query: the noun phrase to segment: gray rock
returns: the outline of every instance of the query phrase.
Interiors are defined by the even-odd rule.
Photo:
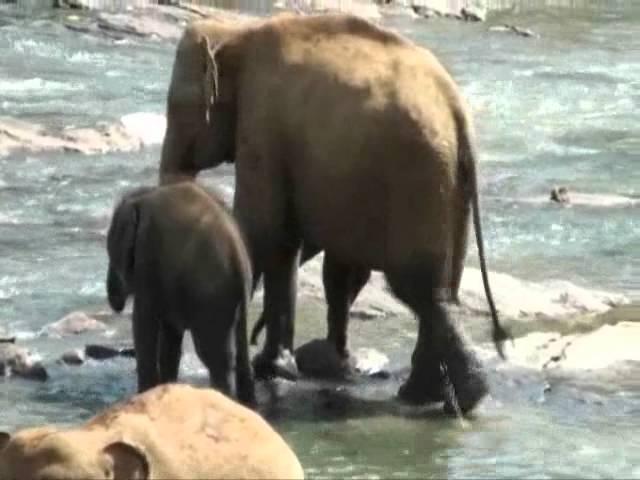
[[[131,347],[117,347],[93,344],[89,345],[86,345],[84,352],[87,358],[98,360],[104,360],[120,356],[134,358],[135,356],[135,349]]]
[[[60,362],[64,364],[72,366],[76,366],[84,364],[85,360],[85,356],[83,350],[76,349],[64,353],[60,358]]]
[[[413,12],[422,17],[427,18],[434,18],[444,16],[443,12],[433,8],[427,6],[419,5],[410,5]]]
[[[0,376],[14,376],[31,380],[44,381],[48,379],[48,374],[46,370],[39,360],[35,359],[28,349],[17,346],[11,343],[4,343],[0,345]]]
[[[351,379],[357,376],[362,376],[378,378],[386,378],[390,375],[386,369],[389,362],[388,357],[374,349],[366,348],[361,348],[351,353],[348,358],[341,357],[332,344],[325,339],[314,339],[296,349],[295,356],[299,371],[303,374],[310,377],[326,379],[342,380]]]
[[[486,6],[477,4],[475,5],[470,5],[462,8],[460,12],[463,20],[467,21],[476,22],[482,22],[486,20],[487,11]]]

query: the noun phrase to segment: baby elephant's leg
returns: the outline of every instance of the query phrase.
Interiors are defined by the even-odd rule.
[[[207,319],[201,317],[191,328],[193,340],[197,355],[207,368],[209,372],[211,386],[228,396],[235,392],[235,337],[232,330],[234,326],[235,312],[224,311],[220,309],[213,309],[206,315]]]
[[[163,321],[161,325],[159,336],[158,361],[159,373],[161,383],[169,383],[177,381],[182,350],[183,335],[184,333],[182,329],[176,328],[167,321]]]

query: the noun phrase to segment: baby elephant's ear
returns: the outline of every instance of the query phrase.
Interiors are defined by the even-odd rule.
[[[11,439],[11,435],[10,434],[6,432],[0,431],[0,453],[7,446]]]
[[[113,467],[113,478],[116,480],[145,480],[149,478],[150,472],[150,468],[147,456],[143,450],[137,446],[125,441],[116,441],[106,446],[102,451],[111,459]]]

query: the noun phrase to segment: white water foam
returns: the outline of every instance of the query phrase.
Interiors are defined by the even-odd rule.
[[[22,92],[29,93],[35,91],[39,93],[44,92],[76,91],[85,89],[84,85],[71,82],[60,82],[41,79],[43,78],[35,77],[34,78],[24,79],[4,80],[0,80],[0,92],[17,94]]]
[[[147,112],[137,112],[125,115],[119,119],[128,133],[138,138],[146,145],[161,144],[164,138],[166,127],[166,119],[164,115]]]

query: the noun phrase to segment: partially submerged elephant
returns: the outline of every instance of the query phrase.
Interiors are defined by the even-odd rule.
[[[228,128],[213,135],[207,120],[207,96],[211,95],[210,79],[202,76],[208,65],[207,56],[203,54],[203,43],[216,47],[233,36],[261,24],[264,20],[255,20],[239,23],[223,22],[217,19],[209,18],[193,22],[185,29],[177,48],[167,98],[167,127],[162,149],[160,173],[160,183],[165,184],[186,179],[191,179],[201,170],[210,166],[213,158],[233,157],[232,149],[220,151],[227,143],[218,140],[218,136],[233,136],[233,124],[219,127]],[[349,279],[350,299],[354,300],[369,278],[369,270],[363,269]],[[328,336],[331,341],[346,335],[347,326],[333,321],[334,315],[330,311],[328,320],[329,328]],[[319,253],[322,249],[304,243],[300,260],[301,265]],[[264,312],[254,327],[251,336],[251,342],[255,344],[259,334],[265,323]],[[282,13],[273,18],[281,19],[296,16],[289,13]],[[332,292],[331,285],[325,287],[329,296]],[[326,266],[327,272],[331,276],[331,263]],[[255,284],[259,281],[260,273],[254,279]]]
[[[159,386],[109,408],[82,425],[68,429],[60,429],[50,426],[22,430],[12,435],[0,431],[0,479],[60,480],[75,479],[110,479],[121,480],[144,479],[302,479],[304,474],[296,455],[277,432],[258,414],[213,390],[175,384]]]
[[[419,318],[418,337],[409,378],[398,392],[401,398],[412,403],[443,399],[444,382],[448,375],[463,413],[472,409],[488,390],[479,362],[463,342],[443,304],[452,291],[457,291],[466,253],[469,216],[472,210],[483,280],[492,315],[494,341],[498,350],[508,335],[498,321],[487,278],[481,230],[473,130],[470,115],[453,79],[430,52],[395,34],[351,15],[319,15],[276,18],[238,33],[202,55],[210,59],[204,77],[207,103],[193,113],[193,122],[205,122],[216,145],[203,156],[194,143],[183,155],[163,158],[161,177],[186,174],[230,160],[236,163],[234,211],[246,235],[256,276],[264,274],[264,304],[267,327],[266,344],[254,364],[260,376],[272,373],[283,350],[292,349],[298,251],[303,241],[325,251],[327,300],[335,325],[346,325],[350,298],[348,280],[355,272],[373,269],[383,271],[394,294],[411,308]],[[335,339],[338,351],[346,351],[346,334]]]
[[[221,198],[191,182],[182,182],[160,187],[146,187],[127,193],[115,208],[107,239],[109,262],[107,289],[109,303],[116,312],[122,311],[128,295],[134,295],[133,328],[139,392],[160,384],[177,380],[184,331],[189,328],[198,355],[209,371],[212,386],[227,394],[235,393],[242,403],[253,404],[255,400],[253,377],[248,353],[247,314],[252,278],[250,262],[242,236],[232,216]]]

